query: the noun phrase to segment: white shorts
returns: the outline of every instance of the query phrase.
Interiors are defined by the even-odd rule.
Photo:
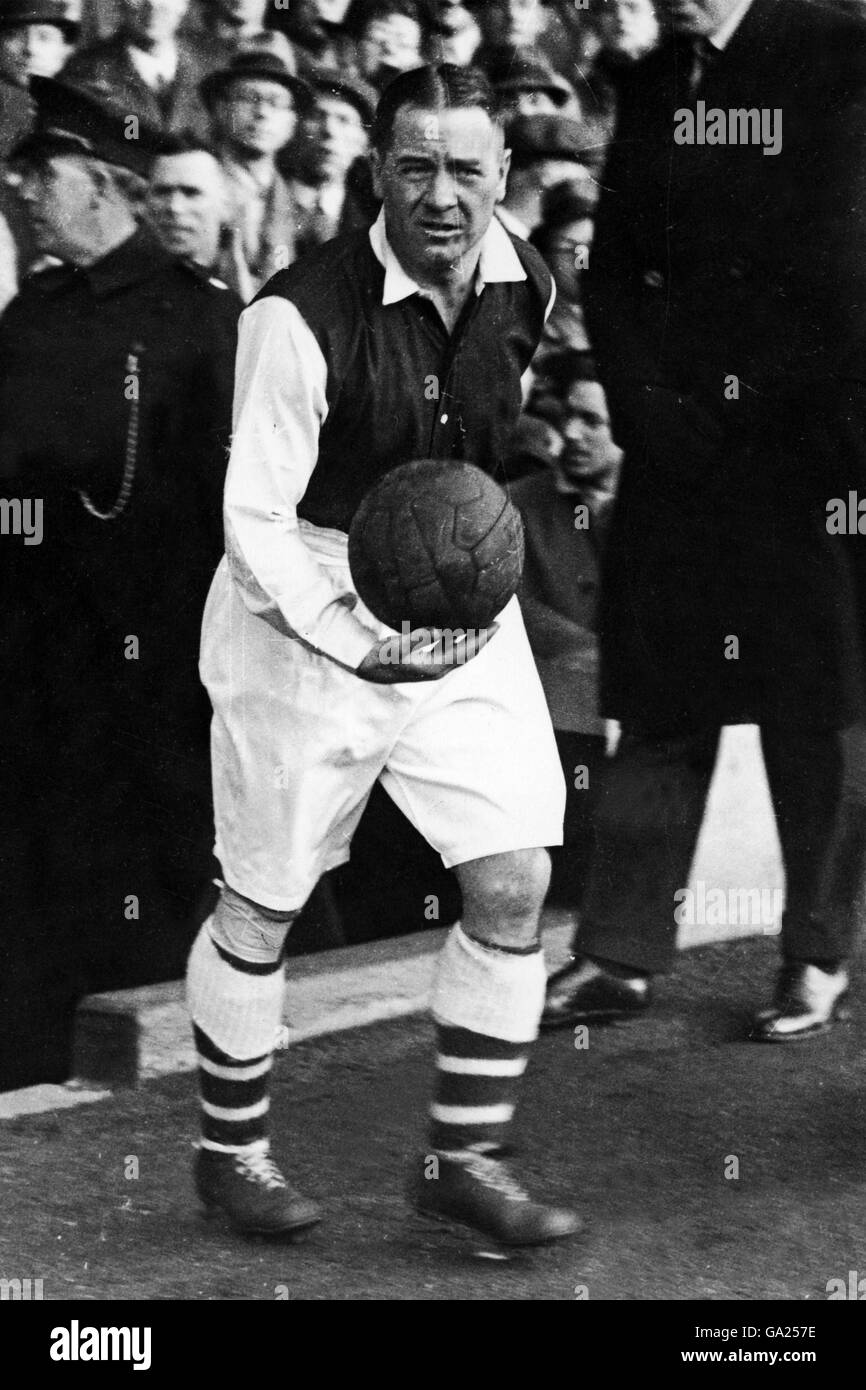
[[[217,854],[226,882],[242,895],[276,911],[300,909],[323,873],[348,860],[351,839],[376,779],[449,867],[477,858],[518,849],[562,844],[565,786],[550,719],[516,598],[502,612],[499,631],[478,655],[437,682],[374,685],[283,634],[248,610],[223,558],[212,584],[204,615],[200,671],[213,705],[212,752]],[[350,587],[345,535],[301,525],[305,541],[342,589]],[[357,613],[364,623],[383,635],[390,633],[358,601]]]

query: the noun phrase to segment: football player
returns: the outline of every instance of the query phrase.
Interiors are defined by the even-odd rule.
[[[236,380],[234,439],[225,496],[227,552],[212,585],[205,614],[201,668],[214,708],[212,744],[217,843],[226,886],[191,953],[187,984],[201,1067],[203,1135],[196,1170],[199,1195],[242,1230],[276,1233],[314,1224],[320,1209],[288,1184],[269,1151],[267,1085],[283,993],[281,957],[287,932],[321,874],[341,863],[376,778],[460,880],[465,912],[441,952],[433,998],[438,1053],[427,1154],[420,1156],[411,1182],[415,1202],[426,1213],[459,1220],[507,1244],[537,1244],[572,1235],[581,1223],[572,1213],[530,1200],[501,1157],[542,1008],[546,983],[538,921],[549,878],[547,846],[561,842],[565,790],[552,729],[516,599],[501,613],[493,639],[471,638],[468,655],[415,645],[403,664],[390,663],[388,633],[355,594],[347,560],[347,531],[362,496],[386,471],[415,457],[466,459],[496,473],[521,404],[520,379],[535,350],[552,297],[550,277],[538,254],[492,219],[509,167],[502,126],[488,80],[471,69],[440,65],[404,73],[388,87],[377,108],[372,134],[374,182],[384,210],[372,228],[330,241],[269,281],[242,317]]]

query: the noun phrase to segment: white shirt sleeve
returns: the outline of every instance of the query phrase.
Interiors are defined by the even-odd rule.
[[[319,431],[327,415],[327,365],[315,337],[294,303],[273,295],[247,308],[241,316],[235,382],[233,438],[225,491],[224,511],[227,557],[232,576],[248,608],[289,638],[297,639],[351,669],[356,669],[378,636],[352,614],[358,599],[348,587],[340,588],[306,545],[298,528],[297,505],[303,496],[317,460]]]

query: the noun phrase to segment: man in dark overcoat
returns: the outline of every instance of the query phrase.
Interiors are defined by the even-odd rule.
[[[786,871],[787,905],[781,932],[782,967],[773,1001],[754,1021],[752,1038],[777,1042],[806,1038],[829,1027],[847,990],[856,859],[863,842],[862,806],[847,804],[841,734],[862,716],[863,537],[834,534],[831,501],[866,485],[866,22],[828,0],[664,0],[665,43],[623,76],[618,128],[606,171],[586,286],[587,318],[625,465],[606,558],[602,600],[603,712],[622,724],[622,740],[600,800],[598,848],[577,957],[549,986],[547,1023],[632,1013],[649,1003],[652,976],[671,967],[681,904],[724,724],[758,723]]]
[[[197,675],[198,637],[205,594],[222,549],[221,498],[229,434],[238,299],[206,275],[169,257],[136,223],[134,208],[156,144],[142,125],[130,141],[126,113],[61,80],[33,79],[39,114],[36,130],[11,152],[20,198],[40,251],[61,263],[27,278],[0,320],[0,563],[3,727],[0,731],[0,877],[3,907],[0,934],[0,1086],[66,1077],[69,1066],[69,1029],[75,1000],[89,991],[169,977],[180,968],[213,874],[207,700]]]

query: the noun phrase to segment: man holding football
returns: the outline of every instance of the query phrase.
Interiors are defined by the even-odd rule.
[[[439,959],[433,999],[438,1051],[428,1153],[420,1156],[411,1183],[413,1201],[425,1213],[462,1222],[508,1245],[540,1244],[576,1233],[582,1223],[570,1212],[531,1201],[500,1158],[543,1004],[545,980],[538,921],[549,878],[548,845],[561,843],[564,788],[550,721],[515,599],[501,612],[493,641],[470,637],[469,651],[413,643],[406,661],[395,666],[387,628],[365,608],[352,587],[346,535],[361,498],[384,473],[416,457],[469,461],[497,474],[520,406],[520,379],[537,344],[552,298],[550,277],[537,254],[492,219],[509,168],[502,127],[488,81],[473,70],[438,64],[396,78],[379,103],[372,133],[374,181],[384,209],[373,228],[331,241],[270,281],[242,317],[236,379],[234,439],[225,495],[226,556],[215,576],[204,619],[201,670],[215,709],[212,738],[217,845],[226,885],[190,956],[188,990],[201,1067],[203,1137],[195,1174],[200,1197],[243,1231],[276,1234],[313,1225],[320,1209],[289,1186],[269,1153],[267,1084],[283,994],[281,958],[287,932],[321,874],[344,862],[367,797],[376,779],[459,877],[465,908]]]

